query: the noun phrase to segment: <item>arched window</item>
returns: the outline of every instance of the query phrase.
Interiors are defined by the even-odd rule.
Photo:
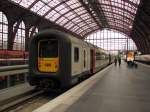
[[[0,12],[0,49],[7,49],[8,33],[8,22],[6,17],[3,12]]]
[[[16,34],[13,46],[13,50],[19,50],[24,51],[25,49],[25,25],[23,21],[22,21],[19,26]],[[15,28],[15,27],[17,23],[15,23],[13,28]]]
[[[134,50],[136,50],[137,49],[135,44],[131,38],[130,38],[126,35],[115,30],[108,29],[104,29],[104,30],[99,31],[91,34],[85,38],[85,42],[86,41],[95,45],[99,47],[109,51],[113,53],[117,53],[119,51]]]
[[[34,26],[30,28],[29,33],[29,37],[31,37],[35,35],[37,32],[38,34],[38,28],[36,28],[34,29]],[[32,35],[31,36],[32,30],[34,30],[34,31]]]

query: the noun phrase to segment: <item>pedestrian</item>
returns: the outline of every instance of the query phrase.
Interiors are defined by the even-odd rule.
[[[121,58],[120,57],[118,58],[119,66],[121,65]]]
[[[117,64],[117,58],[115,57],[114,63],[115,61],[115,67]]]

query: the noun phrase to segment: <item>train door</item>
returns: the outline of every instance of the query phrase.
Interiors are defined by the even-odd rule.
[[[88,58],[90,58],[90,55],[88,55],[88,50],[86,48],[83,48],[83,56],[82,57],[83,57],[82,62],[83,63],[82,66],[83,66],[83,72],[85,72],[88,71],[90,69],[90,62],[89,61],[91,60],[89,59],[89,61],[88,61]],[[90,51],[90,50],[89,50]],[[90,54],[90,53],[89,53]]]
[[[72,71],[71,69],[72,73],[72,76],[75,76],[81,74],[83,68],[81,63],[82,63],[81,59],[82,53],[82,47],[81,46],[77,44],[73,44],[72,47]]]
[[[94,50],[92,48],[90,51],[90,67],[91,73],[94,73],[95,65],[95,61]]]
[[[86,66],[86,50],[84,48],[83,55],[83,59],[84,57],[83,62],[84,66],[83,64],[85,70]]]

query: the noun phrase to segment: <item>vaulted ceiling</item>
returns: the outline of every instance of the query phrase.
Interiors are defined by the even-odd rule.
[[[96,31],[106,29],[104,28],[112,29],[116,30],[125,34],[132,39],[135,43],[138,49],[139,50],[145,54],[146,54],[150,53],[150,4],[149,0],[5,0],[10,2],[10,4],[17,4],[14,6],[19,6],[19,7],[28,11],[31,12],[23,16],[29,16],[30,14],[39,16],[39,17],[44,19],[42,22],[45,20],[56,25],[62,29],[62,30],[72,34],[82,39],[83,39],[92,33]],[[31,19],[33,18],[27,17]],[[6,1],[1,1],[4,2]]]
[[[138,7],[140,0],[10,0],[24,7],[53,22],[83,37],[84,37],[94,31],[99,29],[108,28],[117,30],[124,33],[128,35],[130,35],[132,28],[133,23]]]

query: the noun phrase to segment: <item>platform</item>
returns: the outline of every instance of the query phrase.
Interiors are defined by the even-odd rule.
[[[103,74],[103,78],[97,78],[98,81],[83,94],[78,99],[74,97],[79,96],[79,95],[82,90],[81,88],[79,92],[80,93],[75,93],[69,96],[73,96],[67,99],[66,97],[65,100],[56,99],[58,104],[58,102],[62,102],[60,103],[55,108],[51,109],[51,107],[50,102],[47,109],[43,106],[44,107],[46,111],[41,111],[44,112],[150,112],[150,67],[146,65],[146,66],[141,65],[143,64],[138,64],[138,68],[128,68],[125,62],[120,67],[118,66],[116,67],[113,65],[106,70],[102,73],[99,74]],[[76,100],[70,102],[70,98],[74,99]],[[54,105],[54,103],[52,100],[51,104]],[[38,112],[38,110],[34,112]]]

